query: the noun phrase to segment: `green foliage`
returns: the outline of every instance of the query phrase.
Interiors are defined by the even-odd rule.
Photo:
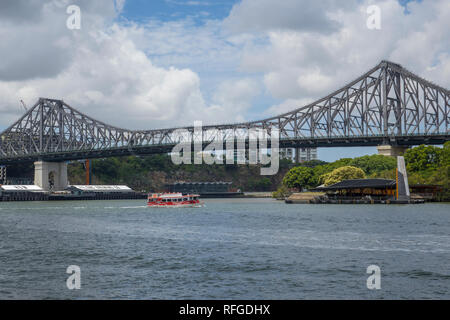
[[[93,183],[98,184],[126,184],[137,190],[148,190],[155,191],[164,189],[164,184],[176,181],[233,181],[233,186],[244,191],[266,191],[273,190],[280,185],[284,191],[290,188],[303,189],[337,181],[335,177],[332,173],[336,169],[348,166],[359,168],[370,178],[376,178],[395,179],[396,158],[379,155],[364,156],[355,158],[344,158],[331,163],[318,160],[309,161],[295,167],[289,160],[280,160],[280,171],[278,175],[269,177],[261,177],[258,166],[240,165],[174,165],[168,154],[139,157],[129,157],[98,159],[92,161]],[[431,146],[421,146],[409,149],[405,154],[409,180],[410,184],[435,184],[444,186],[445,192],[449,193],[450,156],[450,142],[446,142],[442,148]],[[72,162],[69,166],[69,181],[74,184],[83,184],[85,180],[85,171],[82,163]],[[8,170],[9,176],[20,175],[33,176],[33,164],[10,166]]]
[[[272,183],[270,179],[266,177],[265,178],[255,179],[253,178],[248,181],[247,186],[248,189],[254,191],[270,191],[272,186]]]
[[[278,199],[283,199],[290,196],[293,193],[284,185],[281,186],[281,187],[277,189],[278,190],[272,193],[272,197]]]
[[[324,184],[329,185],[347,179],[353,179],[369,177],[372,178],[395,179],[395,169],[397,166],[397,158],[380,155],[371,155],[354,158],[344,158],[331,163],[322,163],[319,161],[313,161],[301,164],[301,167],[296,167],[288,172],[283,179],[283,185],[292,188],[313,187]],[[405,158],[407,165],[408,176],[410,185],[417,184],[434,184],[444,186],[444,191],[440,198],[445,199],[450,199],[450,141],[444,144],[443,148],[431,146],[421,146],[409,149],[405,154]]]
[[[304,188],[308,188],[314,184],[314,179],[313,181],[314,174],[313,169],[307,167],[303,167],[299,166],[300,167],[295,167],[288,172],[285,176],[283,180],[283,184],[289,188],[296,188],[300,190]]]
[[[326,181],[330,178],[332,172],[329,172],[325,173],[317,177],[317,185],[324,185]]]
[[[367,155],[365,156],[359,157],[352,160],[349,164],[351,166],[357,167],[361,169],[368,175],[388,170],[394,170],[397,166],[397,162],[396,158],[387,156],[379,155]]]
[[[279,167],[282,168],[290,168],[294,166],[293,162],[291,160],[283,158],[280,158],[279,161]]]
[[[379,155],[371,155],[369,156],[364,156],[352,159],[350,158],[343,158],[331,163],[323,163],[315,162],[316,165],[312,166],[313,170],[312,186],[316,186],[324,184],[326,179],[328,178],[333,170],[346,166],[353,166],[362,169],[365,173],[371,177],[377,177],[380,175],[384,177],[389,176],[393,178],[393,173],[396,166],[396,158]]]
[[[321,165],[326,165],[327,163],[327,162],[320,160],[309,160],[311,161],[306,161],[301,164],[302,166],[307,167],[314,168]]]
[[[92,180],[93,184],[125,184],[136,190],[143,191],[164,191],[166,184],[178,181],[229,181],[233,182],[233,188],[245,191],[273,191],[281,182],[282,178],[289,168],[287,167],[288,163],[284,163],[284,169],[280,164],[280,170],[278,174],[270,177],[264,177],[260,175],[260,166],[252,165],[221,165],[217,164],[211,165],[204,164],[198,165],[174,165],[169,155],[163,154],[164,155],[115,157],[102,159],[96,159],[91,162],[92,172]],[[85,184],[85,171],[83,163],[74,162],[69,165],[69,181],[74,184]]]
[[[407,166],[408,171],[413,172],[425,171],[429,169],[435,170],[439,165],[441,161],[441,156],[443,149],[435,146],[431,146],[419,145],[421,146],[407,150],[405,154],[405,159]]]
[[[330,173],[325,175],[324,180],[324,184],[327,186],[340,182],[344,180],[359,179],[364,179],[366,176],[363,170],[359,168],[351,166],[343,166],[345,167],[338,168],[334,170]]]
[[[84,185],[86,180],[85,173],[86,175],[86,171],[83,163],[79,162],[73,162],[68,165],[68,171],[69,183],[75,185]]]
[[[385,179],[395,180],[396,176],[396,172],[393,168],[392,170],[386,170],[375,172],[371,173],[373,174],[368,175],[368,178],[372,178]]]
[[[450,166],[450,141],[447,141],[444,145],[442,150],[441,153],[440,165],[443,166]]]

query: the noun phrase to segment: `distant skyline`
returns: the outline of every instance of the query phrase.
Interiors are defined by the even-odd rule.
[[[399,1],[395,0],[351,0],[347,1],[265,0],[190,0],[103,0],[99,1],[77,0],[6,0],[0,2],[0,31],[2,35],[0,71],[0,130],[5,129],[23,114],[20,99],[30,106],[40,97],[59,98],[88,115],[113,125],[134,129],[146,129],[192,125],[195,120],[202,120],[205,124],[237,122],[264,118],[295,109],[320,98],[341,87],[385,59],[398,63],[413,72],[444,87],[450,88],[450,6],[448,0]],[[376,148],[319,148],[319,158],[326,161],[377,153]],[[69,5],[78,5],[81,11],[81,30],[70,30],[65,26],[69,15],[66,10]],[[375,30],[367,28],[367,9],[371,4],[380,7],[381,29]]]

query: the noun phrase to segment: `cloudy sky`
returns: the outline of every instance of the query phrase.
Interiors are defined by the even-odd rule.
[[[396,62],[427,79],[450,88],[450,0],[399,1],[395,0],[320,0],[151,0],[1,0],[0,6],[0,130],[13,123],[23,112],[20,103],[21,98],[30,108],[39,97],[59,98],[83,112],[111,124],[132,129],[149,129],[193,124],[194,119],[206,123],[219,123],[253,120],[288,111],[320,98],[350,81],[385,59]],[[319,149],[319,157],[326,160],[375,152],[375,148]],[[381,10],[381,30],[367,29],[367,7],[376,4]],[[81,30],[67,29],[67,8],[76,4],[81,10]]]

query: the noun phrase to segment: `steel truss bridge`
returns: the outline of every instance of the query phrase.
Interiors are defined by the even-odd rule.
[[[200,134],[192,127],[150,130],[129,130],[115,127],[94,119],[76,110],[63,101],[59,100],[40,98],[37,103],[16,122],[0,134],[0,164],[34,161],[59,161],[139,154],[169,153],[174,146],[182,141],[189,143],[202,139],[204,145],[217,141],[248,139],[248,132],[253,129],[265,129],[269,134],[275,127],[280,133],[279,147],[320,147],[373,146],[385,144],[396,146],[408,146],[422,144],[442,144],[450,139],[449,126],[450,91],[418,76],[405,69],[400,65],[387,61],[383,61],[375,67],[342,88],[319,100],[296,110],[260,121],[210,126],[204,126]],[[181,135],[176,132],[183,128],[188,134]]]

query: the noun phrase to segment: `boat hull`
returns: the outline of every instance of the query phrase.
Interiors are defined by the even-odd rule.
[[[171,204],[173,205],[167,204],[150,204],[150,203],[146,206],[154,208],[196,208],[203,207],[203,203],[199,203],[181,204]]]

